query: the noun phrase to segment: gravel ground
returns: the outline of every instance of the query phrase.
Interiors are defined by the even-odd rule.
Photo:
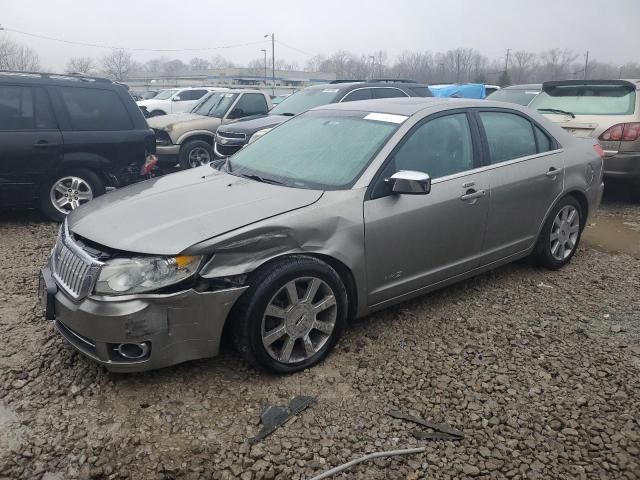
[[[369,452],[425,445],[426,453],[365,463],[334,478],[403,479],[433,478],[586,479],[640,479],[640,258],[583,247],[568,267],[554,273],[518,263],[374,315],[351,326],[331,356],[322,365],[299,374],[279,377],[258,373],[247,367],[230,348],[220,356],[146,374],[112,375],[76,353],[40,317],[35,303],[36,275],[53,242],[57,227],[27,213],[0,215],[0,329],[3,345],[0,351],[0,478],[60,480],[65,479],[304,479]],[[265,404],[285,405],[294,395],[318,395],[318,402],[258,445],[249,447],[246,439],[258,433],[260,411]],[[463,441],[417,441],[410,433],[417,427],[384,414],[394,408],[463,430]],[[640,203],[606,202],[600,215],[640,221]]]

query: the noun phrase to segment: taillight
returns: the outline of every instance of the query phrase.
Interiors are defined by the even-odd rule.
[[[152,171],[158,162],[158,158],[155,155],[151,154],[146,157],[146,158],[145,162],[141,169],[141,175],[147,175],[152,172]]]
[[[605,153],[603,147],[598,143],[597,143],[593,145],[593,147],[596,152],[600,157],[602,159],[604,159],[605,155]]]
[[[605,141],[636,141],[640,136],[640,123],[625,123],[623,124],[617,124],[611,127],[601,134],[599,139]]]

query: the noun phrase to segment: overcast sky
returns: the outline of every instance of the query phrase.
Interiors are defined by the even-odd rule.
[[[346,0],[243,0],[238,2],[207,0],[0,0],[0,24],[7,28],[65,40],[140,49],[189,49],[265,41],[264,45],[257,44],[229,49],[174,53],[132,52],[136,60],[143,62],[153,57],[164,56],[186,61],[195,56],[206,58],[218,53],[237,63],[245,63],[255,58],[262,58],[261,48],[271,48],[262,35],[274,31],[278,40],[310,54],[327,53],[342,49],[361,54],[385,49],[391,59],[404,50],[425,51],[442,51],[459,47],[473,47],[490,58],[503,58],[506,48],[539,52],[555,47],[572,49],[582,54],[589,49],[591,59],[612,63],[640,62],[640,0],[539,0],[522,2],[518,0],[391,0],[382,1]],[[109,52],[105,49],[64,44],[5,31],[0,34],[26,44],[38,52],[42,67],[60,71],[71,56],[102,56]],[[294,61],[303,67],[308,55],[276,43],[276,57]]]

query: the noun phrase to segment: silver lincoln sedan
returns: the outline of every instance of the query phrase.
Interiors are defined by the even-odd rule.
[[[209,165],[126,187],[96,199],[68,215],[39,282],[44,315],[73,347],[113,371],[142,371],[218,354],[222,333],[227,330],[242,356],[254,366],[278,372],[295,372],[321,361],[335,344],[348,319],[364,315],[524,257],[555,270],[572,260],[589,215],[598,208],[602,192],[602,150],[595,140],[574,137],[530,109],[498,102],[431,98],[398,98],[327,105],[290,119],[230,158],[222,168]]]

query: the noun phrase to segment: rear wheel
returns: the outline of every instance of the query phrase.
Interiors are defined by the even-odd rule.
[[[573,196],[567,196],[559,201],[550,213],[540,234],[533,257],[537,263],[551,269],[558,269],[569,263],[576,251],[580,240],[585,220],[581,205]]]
[[[44,185],[41,192],[41,208],[44,214],[53,220],[58,221],[62,221],[68,213],[97,196],[104,194],[105,190],[103,183],[97,174],[90,170],[79,168],[77,169],[71,169],[55,175],[47,182]]]
[[[184,169],[193,168],[210,163],[214,159],[212,147],[209,143],[201,140],[192,140],[184,144],[180,151],[179,160],[180,166]]]
[[[281,373],[295,372],[311,366],[321,361],[335,345],[346,322],[347,310],[347,296],[345,287],[336,271],[324,262],[311,257],[296,256],[289,257],[258,272],[250,281],[251,287],[242,297],[232,318],[235,344],[245,359],[255,367]]]

